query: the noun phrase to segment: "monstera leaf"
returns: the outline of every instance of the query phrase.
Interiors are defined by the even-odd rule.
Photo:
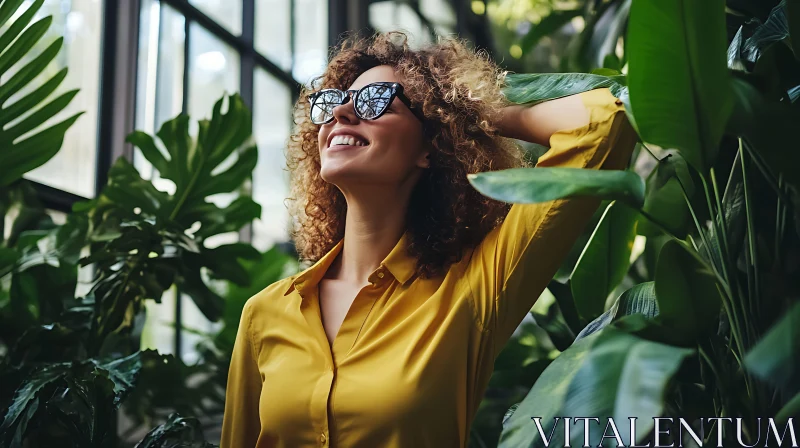
[[[237,243],[208,248],[204,243],[207,238],[223,233],[236,231],[260,215],[260,206],[249,197],[241,195],[224,208],[210,201],[211,196],[234,193],[249,178],[256,164],[257,148],[251,143],[251,116],[239,95],[232,95],[216,103],[210,120],[200,120],[198,137],[194,140],[189,134],[189,118],[183,115],[164,123],[157,135],[165,152],[158,147],[154,138],[139,130],[131,134],[127,140],[136,145],[157,170],[161,178],[173,181],[175,189],[169,192],[160,190],[151,182],[142,178],[132,164],[121,158],[109,171],[109,183],[97,200],[75,206],[74,211],[88,211],[93,225],[92,240],[106,243],[82,263],[97,263],[99,279],[92,291],[96,309],[93,335],[98,343],[121,327],[129,328],[144,299],[160,300],[161,294],[173,284],[190,297],[209,320],[215,321],[222,315],[224,300],[205,284],[208,279],[224,279],[246,287],[251,279],[238,263],[238,259],[256,259],[260,254],[252,246]],[[227,98],[227,112],[221,112]]]
[[[247,144],[251,137],[251,116],[239,95],[233,95],[228,98],[228,109],[226,113],[221,112],[225,98],[221,99],[215,104],[211,120],[199,121],[199,135],[194,143],[189,134],[189,117],[182,115],[165,123],[157,134],[167,152],[163,153],[156,145],[152,137],[140,131],[133,132],[127,140],[139,148],[147,159],[158,171],[161,177],[172,181],[175,185],[175,193],[167,196],[155,194],[141,205],[129,201],[127,205],[148,206],[156,217],[169,219],[182,228],[188,229],[197,222],[201,225],[194,235],[203,238],[224,232],[237,230],[260,214],[260,208],[251,198],[241,197],[223,210],[206,200],[211,195],[234,192],[252,173],[257,161],[257,147],[252,144]],[[130,193],[121,191],[113,185],[108,188],[107,195],[122,199]],[[235,152],[237,160],[227,168],[219,172]],[[119,185],[122,189],[128,185]]]
[[[54,156],[60,148],[66,131],[77,119],[80,113],[68,117],[37,132],[32,133],[67,107],[79,90],[70,90],[58,96],[35,110],[42,103],[59,87],[66,76],[67,68],[63,69],[34,89],[26,89],[46,68],[59,52],[64,38],[57,38],[35,57],[29,56],[33,48],[42,38],[52,23],[52,17],[48,16],[30,24],[45,0],[36,0],[15,19],[9,22],[27,2],[20,0],[8,0],[0,3],[0,27],[6,28],[0,37],[0,167],[0,187],[8,186],[27,172],[42,165]]]

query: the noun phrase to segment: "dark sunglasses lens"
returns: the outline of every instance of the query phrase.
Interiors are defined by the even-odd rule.
[[[355,102],[355,106],[361,117],[365,119],[373,119],[380,115],[390,104],[392,97],[392,90],[391,86],[385,85],[371,85],[364,88],[357,97]]]
[[[312,122],[316,124],[321,124],[326,122],[333,117],[333,109],[342,103],[342,92],[334,90],[327,90],[319,92],[312,104],[311,113]]]

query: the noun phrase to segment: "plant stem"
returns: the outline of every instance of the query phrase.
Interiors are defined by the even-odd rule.
[[[751,202],[751,193],[748,184],[748,175],[746,169],[746,162],[743,155],[741,158],[741,166],[743,177],[744,196],[746,209],[747,221],[747,230],[749,249],[749,266],[752,266],[752,279],[753,285],[752,290],[753,294],[748,301],[750,307],[750,311],[755,318],[756,322],[760,322],[760,319],[758,306],[754,306],[754,302],[760,305],[760,275],[758,263],[758,255],[755,240],[755,227]],[[748,269],[748,279],[750,279],[750,269]],[[742,151],[741,138],[740,140],[740,151]]]
[[[741,312],[741,321],[744,323],[745,335],[748,339],[742,339],[740,349],[748,347],[747,341],[752,340],[752,335],[751,326],[748,321],[748,315],[744,307],[742,298],[739,294],[735,294],[734,284],[731,279],[730,271],[734,271],[733,265],[729,253],[725,227],[726,225],[725,219],[718,193],[714,169],[712,167],[710,171],[717,207],[716,212],[713,207],[707,182],[701,177],[709,213],[712,218],[712,226],[718,243],[716,247],[719,251],[718,256],[725,280],[728,286],[728,299],[731,304],[731,311],[737,312]],[[743,335],[739,316],[734,315],[739,335]],[[720,220],[716,220],[715,213],[720,216]],[[731,268],[729,272],[728,265],[730,261]],[[740,307],[734,307],[737,303]],[[749,295],[747,298],[749,303]]]
[[[653,158],[659,162],[661,162],[661,158],[660,160],[650,149],[648,146],[643,143],[645,142],[641,142],[641,146],[645,148],[646,150]]]
[[[678,180],[681,187],[681,191],[694,222],[702,241],[703,246],[704,246],[709,259],[713,264],[713,258],[710,251],[708,242],[704,233],[703,229],[700,224],[694,211],[690,201],[682,183]]]
[[[784,202],[781,197],[781,195],[777,195],[777,200],[775,224],[775,232],[774,267],[776,270],[781,266],[782,256],[781,244],[786,219],[786,212],[787,206],[784,206]],[[778,185],[781,190],[783,190],[783,177],[781,173],[778,179]]]

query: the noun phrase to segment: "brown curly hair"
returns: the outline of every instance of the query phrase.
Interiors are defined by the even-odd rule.
[[[441,38],[437,43],[416,49],[410,48],[406,34],[401,31],[362,37],[350,34],[333,50],[326,71],[302,90],[294,110],[295,129],[287,147],[287,167],[290,173],[290,197],[287,201],[293,221],[292,235],[301,260],[314,262],[330,251],[343,236],[347,204],[338,188],[322,179],[317,136],[321,127],[310,122],[308,95],[324,88],[348,89],[360,74],[376,66],[387,65],[394,68],[413,106],[419,108],[425,116],[423,130],[425,138],[432,143],[429,168],[424,171],[410,198],[405,227],[409,237],[407,251],[417,262],[417,273],[425,279],[440,274],[451,264],[460,260],[465,250],[474,246],[503,221],[510,208],[509,204],[491,199],[477,192],[468,182],[467,174],[529,165],[521,148],[511,140],[499,136],[493,123],[502,107],[510,104],[501,93],[506,73],[498,68],[485,52],[471,50],[464,41],[454,38]]]

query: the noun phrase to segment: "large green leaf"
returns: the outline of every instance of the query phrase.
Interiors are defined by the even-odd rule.
[[[714,275],[695,253],[691,252],[675,240],[669,240],[661,249],[657,263],[655,277],[655,287],[659,311],[658,321],[673,329],[677,335],[690,339],[716,331],[721,303],[721,299],[716,279]]]
[[[630,431],[622,430],[620,435],[625,447],[640,441],[653,429],[654,417],[662,417],[669,383],[685,359],[693,354],[693,350],[650,341],[611,327],[602,331],[576,374],[570,383],[564,405],[560,415],[566,417],[599,417],[599,424],[593,422],[594,429],[589,431],[589,446],[600,446],[601,440],[605,446],[619,446],[609,440],[601,439],[609,416],[616,422],[628,422],[630,418],[637,418],[635,440],[631,440]],[[583,446],[584,434],[583,425],[574,425],[570,435],[573,446]]]
[[[617,422],[627,422],[629,417],[637,417],[637,441],[652,428],[653,418],[662,414],[668,384],[682,363],[694,351],[642,339],[612,326],[577,342],[553,361],[542,374],[529,393],[507,421],[500,443],[501,448],[565,446],[563,420],[555,421],[554,417],[598,417],[601,422],[590,438],[590,446],[597,446],[605,426],[604,418],[614,417]],[[583,446],[582,425],[576,424],[569,429],[572,446]],[[533,417],[539,418],[545,437],[553,437],[546,442],[540,435]],[[631,443],[626,431],[622,431],[626,446]]]
[[[688,163],[703,171],[709,167],[715,158],[717,149],[732,107],[729,78],[726,66],[725,0],[676,0],[672,1],[633,1],[628,30],[629,76],[630,100],[639,133],[643,140],[663,147],[681,150]]]
[[[588,355],[592,345],[599,335],[594,335],[580,341],[562,353],[546,368],[525,398],[511,415],[507,417],[499,444],[499,448],[540,447],[546,446],[538,436],[536,426],[530,417],[541,417],[542,426],[552,422],[555,417],[559,416],[571,381]]]
[[[196,222],[200,222],[200,227],[217,225],[227,217],[213,217],[211,211],[220,210],[207,201],[207,197],[222,193],[230,193],[243,184],[251,175],[257,160],[257,147],[249,142],[251,138],[251,116],[239,94],[227,97],[228,109],[226,113],[221,112],[225,99],[221,99],[215,104],[211,120],[199,121],[199,135],[195,141],[189,136],[189,118],[183,115],[164,123],[157,134],[168,154],[162,153],[151,136],[139,131],[132,133],[127,140],[139,148],[147,159],[158,171],[161,177],[173,181],[176,187],[167,204],[160,204],[160,214],[188,229]],[[223,165],[235,152],[236,162]],[[250,221],[258,216],[253,207],[249,214]],[[237,212],[241,207],[237,205],[231,213]],[[134,207],[139,204],[123,204]]]
[[[589,196],[623,201],[638,208],[644,201],[645,182],[636,174],[630,171],[614,170],[590,170],[574,168],[543,168],[519,168],[481,173],[468,175],[469,182],[481,193],[492,198],[512,203],[536,203],[570,197]]]
[[[612,307],[594,320],[581,331],[575,339],[576,341],[584,338],[601,330],[610,324],[625,316],[636,314],[640,314],[648,318],[655,318],[658,314],[658,306],[655,293],[654,282],[646,282],[634,286],[623,293],[619,296]]]
[[[66,76],[67,68],[63,69],[31,91],[23,94],[24,89],[39,76],[56,57],[63,43],[63,38],[59,38],[50,44],[37,56],[31,55],[32,51],[51,25],[52,17],[48,16],[30,24],[45,0],[37,0],[32,3],[16,1],[4,1],[0,8],[0,25],[4,25],[22,6],[28,6],[5,30],[0,37],[0,104],[0,167],[0,188],[9,185],[27,172],[42,165],[55,155],[60,148],[66,131],[77,119],[80,113],[68,117],[42,130],[44,123],[51,123],[53,118],[67,107],[78,91],[70,90],[43,104],[60,85]],[[12,99],[16,100],[11,104],[6,104]]]
[[[611,76],[612,77],[585,73],[558,73],[554,74],[507,74],[504,93],[508,100],[514,103],[535,105],[542,102],[600,88],[608,87],[614,96],[619,97],[627,90],[625,75]]]
[[[580,316],[587,321],[591,321],[603,313],[606,300],[608,296],[624,277],[630,265],[630,256],[636,234],[637,211],[618,202],[613,202],[607,208],[600,222],[594,231],[571,275],[570,282],[573,297]]]
[[[251,117],[240,96],[227,96],[227,112],[221,113],[226,97],[215,104],[211,119],[200,121],[198,138],[194,139],[189,135],[189,119],[185,115],[167,121],[157,134],[167,152],[162,152],[153,137],[137,130],[127,140],[136,145],[159,172],[160,176],[175,183],[174,192],[169,193],[156,189],[151,182],[144,180],[130,163],[122,159],[118,160],[109,172],[109,184],[90,208],[96,227],[104,239],[117,238],[121,233],[118,224],[130,221],[151,220],[155,225],[151,232],[162,235],[151,237],[137,236],[129,231],[130,241],[140,253],[163,252],[156,247],[163,244],[176,247],[179,254],[161,264],[164,271],[171,270],[172,274],[150,282],[149,293],[141,292],[113,306],[115,318],[111,325],[125,321],[119,319],[127,313],[128,305],[155,294],[174,279],[184,293],[189,295],[209,320],[218,320],[222,313],[223,299],[208,287],[201,274],[206,271],[212,279],[230,280],[243,285],[248,283],[250,277],[236,264],[238,259],[254,259],[260,255],[254,249],[237,244],[208,249],[203,243],[207,238],[223,233],[237,231],[260,215],[261,207],[248,196],[239,196],[223,208],[213,202],[214,195],[235,193],[251,175],[256,163],[257,149],[251,142]],[[159,260],[130,257],[131,247],[121,246],[105,250],[128,261],[131,268],[141,263],[158,264]],[[110,282],[104,293],[117,292],[128,278],[110,274],[104,278]],[[166,235],[164,230],[175,237],[158,242]],[[111,270],[117,258],[106,265]]]
[[[798,361],[800,357],[800,303],[795,303],[790,309],[746,355],[744,359],[745,368],[763,380],[785,390],[790,393],[797,393],[800,382],[800,365]]]
[[[647,189],[643,211],[672,233],[678,237],[685,237],[690,224],[690,211],[684,197],[682,189],[690,198],[694,191],[694,184],[687,163],[679,152],[673,150],[667,152],[659,161],[657,166],[647,178]],[[642,215],[640,220],[639,233],[648,237],[662,234],[662,231]]]

